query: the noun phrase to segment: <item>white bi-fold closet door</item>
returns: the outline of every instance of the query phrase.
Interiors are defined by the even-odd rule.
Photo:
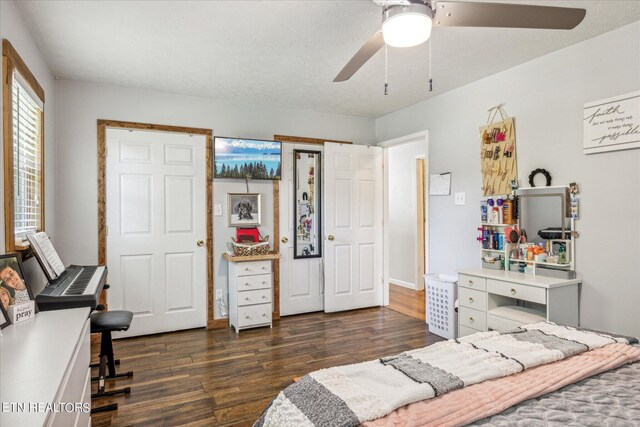
[[[121,129],[106,129],[107,154],[106,169],[107,262],[110,287],[108,294],[109,310],[132,310],[134,317],[131,328],[120,336],[134,336],[206,326],[206,247],[203,243],[206,239],[206,137],[202,135]]]
[[[333,312],[381,305],[383,300],[382,290],[383,278],[383,223],[382,148],[345,144],[327,143],[323,145],[283,144],[282,179],[280,186],[280,233],[281,237],[280,282],[280,315],[288,315],[316,311]],[[295,179],[293,164],[294,149],[321,151],[323,168],[321,172],[323,256],[319,258],[294,259],[293,252],[294,225],[295,221],[293,203]]]

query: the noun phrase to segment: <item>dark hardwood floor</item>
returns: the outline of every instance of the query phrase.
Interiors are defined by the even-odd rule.
[[[392,284],[389,284],[389,304],[387,307],[391,309],[420,320],[424,321],[426,317],[425,298],[425,290],[418,291]]]
[[[230,329],[209,331],[201,329],[119,340],[114,342],[116,357],[121,359],[120,372],[134,369],[134,378],[110,381],[110,387],[131,386],[131,394],[126,397],[104,398],[93,402],[94,407],[117,401],[120,406],[117,412],[99,413],[92,417],[93,426],[167,425],[216,426],[251,425],[280,390],[292,383],[292,379],[322,368],[365,361],[428,345],[443,339],[428,332],[427,326],[424,322],[385,308],[373,308],[333,314],[316,313],[287,317],[275,322],[273,329],[265,328],[242,331],[238,336]],[[92,344],[93,360],[97,360],[99,344]]]

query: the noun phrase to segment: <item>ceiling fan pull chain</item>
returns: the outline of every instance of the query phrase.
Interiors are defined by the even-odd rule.
[[[385,45],[385,77],[384,90],[384,94],[385,96],[388,95],[388,48],[386,44]]]
[[[431,44],[432,36],[429,40],[429,45],[428,43],[429,51],[429,92],[432,92],[433,90],[432,68],[432,42]]]

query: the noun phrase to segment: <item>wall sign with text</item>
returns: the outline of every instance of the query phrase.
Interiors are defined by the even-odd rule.
[[[584,136],[583,153],[588,154],[636,148],[640,148],[640,90],[615,97],[588,103],[584,105]]]

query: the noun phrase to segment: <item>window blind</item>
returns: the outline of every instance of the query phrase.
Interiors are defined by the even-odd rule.
[[[14,78],[12,90],[13,126],[14,194],[14,224],[16,236],[23,235],[29,232],[40,230],[42,222],[41,195],[42,178],[41,173],[41,155],[42,109],[18,78]]]

